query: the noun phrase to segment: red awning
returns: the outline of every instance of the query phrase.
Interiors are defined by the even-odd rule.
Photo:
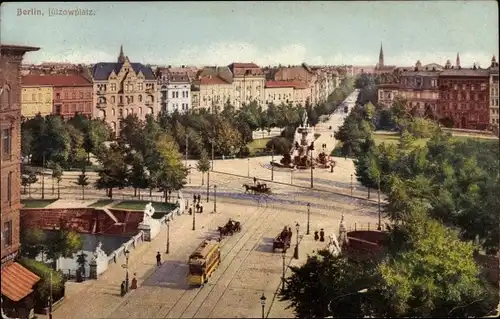
[[[30,271],[19,264],[15,262],[5,267],[1,272],[1,294],[13,301],[16,302],[20,300],[29,295],[33,291],[33,287],[41,278],[34,274]]]

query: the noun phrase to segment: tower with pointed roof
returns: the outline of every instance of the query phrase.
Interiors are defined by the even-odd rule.
[[[125,57],[123,51],[123,45],[121,45],[120,48],[120,54],[119,54],[117,62],[120,63],[124,63],[125,61]]]
[[[459,53],[457,53],[456,62],[456,68],[461,68],[460,64],[460,60]]]
[[[381,42],[381,45],[379,55],[379,62],[378,64],[379,68],[384,66],[384,59],[383,46]]]

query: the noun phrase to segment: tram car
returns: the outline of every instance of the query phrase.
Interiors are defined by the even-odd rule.
[[[205,239],[189,257],[188,266],[189,264],[188,283],[191,286],[200,286],[207,282],[209,278],[221,262],[221,255],[219,242],[215,240]]]

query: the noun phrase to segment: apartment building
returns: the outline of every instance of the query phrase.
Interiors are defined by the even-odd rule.
[[[41,279],[15,261],[18,256],[20,245],[20,210],[22,206],[20,200],[21,174],[20,170],[21,156],[21,81],[20,66],[25,53],[39,50],[39,48],[23,46],[6,45],[2,44],[0,48],[0,189],[1,235],[1,283],[2,305],[2,317],[19,318],[28,318],[33,302],[33,286]]]
[[[234,92],[235,92],[233,85],[233,77],[232,73],[228,67],[216,67],[206,67],[202,69],[198,75],[199,80],[195,83],[199,88],[199,108],[204,108],[213,112],[217,108],[222,109],[225,103],[229,102],[236,107],[236,100]]]
[[[177,111],[177,112],[186,113],[192,109],[191,96],[191,86],[192,78],[189,77],[188,73],[172,73],[167,69],[159,69],[158,73],[159,100],[158,98],[159,110],[170,113]]]
[[[246,104],[247,105],[254,101],[260,105],[264,104],[265,75],[260,67],[253,63],[231,63],[228,67],[232,74],[233,79],[234,101],[234,105],[237,109]]]
[[[93,99],[92,95],[93,91],[93,87],[92,82],[82,75],[54,75],[29,75],[23,77],[22,102],[23,116],[28,117],[35,116],[38,112],[42,115],[55,114],[68,118],[72,117],[76,114],[80,114],[90,118],[93,114],[92,105]],[[42,91],[46,90],[45,95],[42,93],[43,101],[33,101],[33,97],[36,97],[36,92],[30,92],[34,90]]]
[[[123,47],[121,47],[117,62],[101,62],[94,65],[92,69],[92,73],[94,97],[93,102],[95,106],[94,111],[94,116],[103,119],[110,124],[115,133],[118,135],[121,128],[122,120],[129,114],[135,114],[141,119],[145,119],[146,114],[157,114],[159,106],[157,102],[158,98],[157,80],[151,68],[139,63],[133,63],[123,54]]]

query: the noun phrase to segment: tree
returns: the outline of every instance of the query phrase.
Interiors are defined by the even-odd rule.
[[[141,151],[144,149],[144,136],[143,138],[144,123],[138,118],[137,114],[130,114],[122,121],[123,125],[122,129],[120,131],[120,136],[119,138],[121,142],[127,145],[133,149]]]
[[[32,151],[33,137],[32,132],[29,128],[25,127],[25,122],[23,122],[21,126],[22,126],[21,131],[21,150],[22,156],[26,158],[30,158]]]
[[[241,145],[241,136],[238,130],[235,129],[229,121],[223,120],[215,129],[216,133],[216,137],[214,145],[215,152],[225,155],[230,155],[231,150],[238,149]]]
[[[63,171],[62,167],[57,163],[50,162],[49,165],[49,166],[52,170],[52,194],[54,194],[54,180],[57,184],[58,200],[60,197],[60,183],[62,179]]]
[[[89,121],[86,132],[85,133],[83,146],[89,157],[91,153],[93,154],[97,154],[101,148],[104,142],[110,140],[112,135],[112,130],[110,126],[104,120],[100,119],[93,119]]]
[[[39,229],[35,229],[29,228],[23,223],[23,219],[20,220],[22,224],[20,228],[21,248],[21,255],[27,258],[34,259],[44,252],[45,247],[44,243],[46,240],[46,235],[43,230]]]
[[[67,167],[80,167],[85,164],[87,158],[87,154],[83,145],[84,143],[84,137],[83,133],[78,130],[74,127],[70,125],[66,125],[66,129],[69,134],[70,140],[70,146],[67,159]]]
[[[81,282],[85,276],[86,272],[85,267],[87,263],[87,254],[86,254],[82,251],[77,257],[76,263],[78,264],[77,277],[77,282]]]
[[[26,187],[28,187],[28,194],[31,199],[31,184],[37,183],[38,179],[35,172],[30,172],[32,171],[29,172],[23,172],[21,178],[21,183],[24,188],[24,191],[22,192],[26,193]]]
[[[148,177],[146,171],[146,167],[143,159],[141,153],[136,153],[132,155],[132,160],[131,166],[132,166],[128,180],[130,185],[134,188],[134,197],[138,196],[138,189],[140,198],[140,189],[144,189],[148,187]]]
[[[202,173],[202,187],[204,184],[204,177],[205,173],[209,171],[211,167],[210,161],[208,155],[208,154],[204,148],[201,152],[200,158],[197,163],[196,167],[198,171]]]
[[[82,200],[86,199],[85,198],[84,193],[85,187],[89,185],[89,179],[87,175],[86,174],[86,170],[84,165],[81,170],[81,174],[79,175],[75,184],[81,186],[82,188]]]
[[[117,188],[121,189],[126,186],[129,172],[129,168],[126,162],[126,155],[127,151],[122,143],[111,143],[108,149],[103,149],[97,156],[101,166],[97,171],[99,177],[95,183],[96,188],[101,189],[107,189],[107,194],[112,200],[113,193],[113,189]]]
[[[52,260],[57,267],[57,262],[61,257],[66,258],[72,258],[75,253],[82,249],[83,244],[80,234],[70,230],[68,226],[62,218],[59,222],[59,228],[52,233],[48,234],[45,249],[46,255],[48,259]]]
[[[290,153],[290,151],[292,147],[292,142],[289,140],[283,137],[275,137],[271,139],[266,143],[266,150],[270,151],[272,149],[274,150],[275,154],[284,155]]]
[[[364,294],[355,293],[375,284],[374,271],[375,267],[367,262],[361,262],[342,257],[335,257],[327,250],[320,250],[316,255],[308,256],[305,264],[299,267],[295,266],[290,267],[292,274],[285,282],[285,289],[278,294],[281,301],[288,301],[296,316],[300,318],[324,318],[332,315],[336,317],[363,317],[363,304],[369,300]],[[332,311],[329,311],[329,304]]]

